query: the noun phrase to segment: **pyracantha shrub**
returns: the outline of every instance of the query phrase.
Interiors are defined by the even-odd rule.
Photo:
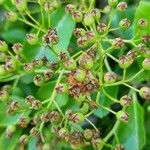
[[[150,52],[149,48],[150,44],[150,20],[149,16],[150,2],[141,2],[138,7],[128,5],[126,1],[112,0],[105,1],[87,0],[66,1],[60,0],[12,0],[10,1],[0,0],[2,12],[3,20],[0,27],[1,32],[0,39],[0,118],[0,149],[3,150],[42,150],[67,149],[84,150],[88,149],[103,150],[111,149],[118,150],[138,150],[143,149],[145,142],[145,129],[143,124],[144,120],[143,108],[147,107],[150,100]]]

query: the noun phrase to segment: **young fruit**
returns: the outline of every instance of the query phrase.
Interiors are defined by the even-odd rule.
[[[72,17],[75,22],[81,22],[83,17],[83,14],[79,11],[75,10],[77,11],[75,11],[72,13]]]
[[[128,107],[132,104],[132,100],[131,97],[127,96],[129,95],[124,95],[122,98],[121,96],[120,103],[123,107]]]
[[[5,18],[9,21],[11,22],[15,22],[18,18],[17,14],[15,12],[11,11],[10,12],[6,12],[5,14]]]
[[[84,81],[86,77],[86,73],[85,70],[81,69],[77,69],[75,73],[75,78],[77,81],[82,82]]]
[[[124,69],[128,68],[133,62],[133,59],[130,59],[130,58],[126,56],[122,56],[121,58],[120,56],[119,62],[119,66]]]
[[[68,59],[64,64],[64,65],[67,70],[75,70],[77,66],[76,67],[76,63],[74,59]]]
[[[146,70],[150,70],[150,58],[145,58],[143,62],[142,63],[142,67]]]
[[[20,43],[15,43],[12,47],[13,51],[17,54],[19,55],[22,54],[23,50],[23,45]]]
[[[148,21],[144,18],[142,18],[138,20],[138,23],[139,27],[144,28],[146,28],[148,25]]]
[[[0,40],[0,51],[3,52],[7,51],[8,50],[8,46],[5,41]]]
[[[65,128],[61,128],[58,132],[58,135],[60,138],[65,140],[66,141],[70,140],[69,139],[69,133],[68,129],[64,127]]]
[[[122,19],[119,23],[119,26],[125,29],[125,28],[129,28],[130,24],[131,26],[131,22],[128,18],[124,18],[126,19]]]
[[[22,134],[20,138],[19,139],[19,143],[22,145],[26,145],[27,144],[29,140],[29,136],[25,134],[23,136]]]
[[[71,121],[75,123],[75,124],[79,124],[83,122],[85,119],[85,117],[82,113],[78,112],[74,114],[73,113]]]
[[[32,33],[28,34],[27,35],[27,40],[30,45],[34,45],[38,43],[38,36],[36,34]]]
[[[117,9],[122,12],[123,10],[124,12],[127,8],[128,7],[126,2],[119,2],[117,6]]]
[[[51,2],[47,2],[44,4],[44,8],[45,12],[50,13],[54,11],[54,8],[52,3]]]
[[[129,114],[121,110],[122,111],[118,111],[116,114],[117,119],[125,123],[128,123],[129,119]]]
[[[67,93],[68,92],[68,88],[67,84],[60,83],[55,89],[57,93]]]
[[[34,77],[34,81],[33,79],[34,84],[38,86],[42,86],[45,82],[45,80],[43,76],[43,75],[38,74]]]
[[[93,136],[93,133],[91,129],[86,129],[83,131],[83,135],[86,140],[91,140]]]
[[[104,79],[105,83],[109,83],[108,84],[114,83],[117,79],[117,77],[116,73],[112,72],[108,72],[104,75]]]
[[[92,26],[94,22],[94,18],[92,14],[90,13],[86,14],[85,13],[83,20],[84,25],[88,26]]]
[[[15,132],[16,131],[16,127],[13,125],[9,125],[6,129],[6,136],[7,138],[11,138]]]
[[[16,7],[18,11],[23,12],[27,10],[27,1],[25,0],[13,0],[13,3]]]
[[[150,88],[148,87],[142,87],[139,92],[139,95],[143,98],[147,100],[150,100]]]
[[[114,7],[118,4],[118,0],[108,0],[108,4],[112,7]]]

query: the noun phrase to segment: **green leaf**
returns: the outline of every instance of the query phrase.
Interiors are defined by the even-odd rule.
[[[113,102],[103,94],[101,92],[99,103],[100,101],[100,104],[106,107],[109,107]],[[118,87],[116,86],[112,87],[110,87],[106,89],[106,92],[110,95],[115,98],[117,98],[118,92]],[[94,114],[99,117],[102,118],[106,116],[109,112],[101,108],[98,108],[95,112]]]
[[[120,143],[122,143],[125,147],[125,149],[138,150],[142,149],[145,144],[146,140],[145,137],[144,120],[144,111],[142,107],[140,105],[137,99],[136,93],[133,93],[133,98],[132,96],[133,101],[133,105],[129,108],[128,112],[130,115],[130,119],[128,124],[125,124],[121,123],[116,133],[118,137]]]

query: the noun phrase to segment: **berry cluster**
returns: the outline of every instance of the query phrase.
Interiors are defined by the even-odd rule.
[[[116,141],[112,143],[110,139],[114,134],[114,128],[107,134],[100,131],[95,122],[91,122],[90,118],[97,109],[103,109],[114,115],[116,121],[115,126],[121,123],[129,123],[131,114],[128,113],[128,109],[132,104],[133,98],[133,94],[139,93],[140,97],[150,101],[150,87],[146,86],[137,86],[135,79],[144,72],[149,73],[150,69],[150,51],[148,47],[148,43],[150,39],[149,35],[143,35],[140,39],[136,39],[137,35],[129,40],[118,37],[110,38],[109,35],[119,30],[125,30],[131,27],[132,22],[127,18],[120,20],[117,28],[112,28],[111,24],[114,13],[123,13],[128,7],[126,2],[118,2],[118,0],[108,0],[108,5],[102,9],[95,8],[95,0],[87,1],[89,2],[82,1],[82,5],[76,1],[71,4],[64,4],[59,0],[51,0],[53,1],[42,0],[34,1],[34,4],[41,8],[41,23],[32,16],[29,7],[30,3],[26,0],[12,0],[13,7],[16,7],[16,12],[7,7],[5,15],[6,20],[11,22],[20,21],[32,27],[32,32],[26,35],[26,42],[31,46],[41,46],[50,50],[50,52],[57,56],[57,60],[49,61],[47,56],[40,58],[35,58],[29,62],[24,53],[25,49],[23,43],[15,43],[11,45],[0,39],[0,82],[6,83],[0,90],[0,102],[7,104],[7,114],[11,116],[18,114],[20,116],[15,124],[11,125],[6,128],[6,136],[11,139],[16,132],[18,128],[23,130],[19,140],[20,147],[25,147],[32,137],[37,139],[37,147],[44,150],[55,149],[55,146],[63,141],[69,144],[72,149],[85,149],[89,146],[100,150],[106,147],[117,150],[124,150],[124,146]],[[57,29],[51,27],[51,14],[65,5],[65,11],[76,23],[73,38],[75,38],[78,51],[73,55],[66,52],[60,52],[55,49],[59,41],[59,35]],[[19,85],[20,79],[27,75],[32,75],[32,79],[33,87],[38,89],[52,82],[56,83],[49,98],[44,100],[40,99],[35,95],[28,95],[24,94],[23,101],[13,98],[14,91]],[[120,98],[113,97],[106,91],[109,87],[121,85],[126,88],[126,94],[120,94]],[[140,57],[141,61],[141,69],[136,73],[131,76],[127,76],[128,68],[132,67]],[[62,108],[56,100],[57,96],[68,94],[70,98],[66,107]],[[101,103],[102,95],[107,97],[112,103],[117,105],[119,109],[103,106]],[[137,23],[140,31],[148,26],[148,21],[144,18],[140,18]],[[68,103],[75,103],[77,109],[75,109]],[[112,67],[115,63],[118,67],[118,71]],[[131,45],[129,49],[126,45]],[[126,47],[127,51],[123,51]],[[45,91],[48,93],[51,91]]]

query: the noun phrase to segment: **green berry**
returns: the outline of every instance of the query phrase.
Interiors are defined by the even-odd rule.
[[[0,39],[0,51],[3,52],[7,51],[8,50],[8,46],[5,41],[1,41]]]
[[[128,123],[129,119],[129,114],[121,110],[122,111],[118,111],[116,114],[117,119],[125,123]]]
[[[124,95],[122,98],[121,96],[120,103],[123,107],[128,107],[132,104],[132,100],[131,97],[127,96],[129,95]]]
[[[25,135],[21,135],[21,137],[19,139],[19,143],[22,145],[26,145],[27,144],[29,140],[29,136],[24,134]]]
[[[68,59],[64,64],[64,65],[67,70],[75,70],[77,66],[76,67],[76,63],[74,59]]]
[[[138,20],[138,23],[139,27],[144,29],[145,28],[148,26],[148,23],[147,19],[143,18],[142,18]]]
[[[28,125],[30,121],[30,118],[27,116],[21,116],[19,119],[18,123],[19,127],[24,128],[26,128]]]
[[[89,26],[93,25],[94,21],[94,18],[92,14],[90,13],[86,14],[85,13],[83,21],[84,25]]]
[[[90,13],[91,13],[94,18],[94,19],[98,21],[100,19],[101,15],[100,10],[96,8],[95,8],[93,9],[92,9]]]
[[[119,60],[119,66],[124,69],[128,68],[133,62],[133,59],[130,59],[130,58],[126,56],[122,56]]]
[[[0,62],[5,62],[6,58],[7,55],[3,52],[0,52]]]
[[[131,26],[131,21],[129,19],[125,18],[126,19],[122,19],[119,23],[119,26],[123,28],[129,28],[130,24]]]
[[[85,70],[79,69],[77,69],[75,73],[75,79],[80,82],[84,81],[86,77],[86,73]]]
[[[61,128],[58,132],[58,135],[61,139],[65,139],[63,140],[67,141],[69,140],[69,132],[67,128]]]
[[[117,9],[122,12],[123,10],[124,12],[127,8],[128,7],[126,2],[119,2],[117,6]]]
[[[108,72],[104,75],[104,79],[105,83],[109,83],[108,84],[114,83],[117,79],[117,77],[116,73],[112,72]]]
[[[42,86],[45,82],[43,75],[38,74],[34,77],[34,81],[33,79],[35,85],[40,86]]]
[[[143,62],[142,63],[142,67],[146,70],[150,70],[150,58],[145,58]]]
[[[50,13],[54,11],[54,8],[51,2],[47,2],[44,4],[44,8],[45,12]]]
[[[19,0],[14,0],[13,3],[16,7],[18,10],[18,11],[23,12],[27,10],[27,1],[25,0],[21,0],[17,1]]]
[[[139,95],[143,98],[147,100],[150,100],[150,88],[148,87],[142,87],[139,92]]]
[[[76,22],[81,22],[83,17],[83,14],[79,11],[74,11],[72,15],[73,20]]]
[[[4,90],[1,90],[0,93],[0,101],[7,101],[9,99],[9,95],[8,91]]]
[[[53,2],[52,3],[54,8],[58,9],[61,5],[61,0],[53,0]]]
[[[36,34],[32,33],[31,34],[27,34],[27,40],[30,45],[34,45],[38,43],[38,36]]]
[[[93,133],[91,129],[86,129],[83,131],[83,135],[86,140],[91,140],[93,136]]]
[[[74,114],[73,114],[72,118],[74,118],[72,120],[73,122],[78,124],[82,123],[85,119],[85,115],[84,117],[83,113],[78,112]]]
[[[17,14],[15,12],[11,11],[10,12],[6,12],[5,15],[6,19],[11,22],[15,22],[18,18]]]
[[[16,130],[16,127],[13,125],[9,125],[6,129],[6,136],[7,138],[11,138]]]
[[[23,45],[20,43],[15,43],[12,47],[13,51],[17,54],[19,55],[22,54],[23,50]]]

